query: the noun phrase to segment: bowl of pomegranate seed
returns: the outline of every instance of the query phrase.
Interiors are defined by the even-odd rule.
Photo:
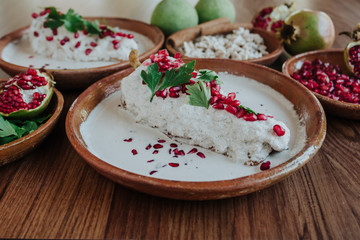
[[[191,28],[181,30],[168,37],[165,44],[170,53],[174,55],[179,52],[185,58],[192,58],[190,59],[203,58],[228,59],[235,61],[243,61],[267,65],[271,64],[281,55],[283,48],[281,43],[274,33],[258,28],[253,28],[250,23],[231,23],[226,17],[203,23]]]
[[[354,119],[360,119],[360,79],[353,75],[347,68],[344,59],[344,49],[331,49],[329,50],[322,50],[312,51],[296,55],[287,60],[283,65],[282,71],[287,75],[304,86],[316,96],[323,106],[325,111],[330,114],[345,118]]]
[[[24,82],[25,78],[30,74],[19,74],[20,77],[7,80],[0,80],[0,138],[0,166],[10,163],[23,157],[41,143],[50,133],[55,126],[60,116],[63,107],[64,101],[62,94],[54,88],[52,90],[53,92],[48,104],[41,112],[37,111],[44,105],[35,103],[46,100],[38,97],[39,94],[37,90],[41,92],[44,90],[41,86],[37,89],[28,89],[18,86],[13,80]],[[14,115],[8,114],[8,112],[3,113],[4,107],[12,110],[22,114]],[[33,101],[28,101],[29,97],[26,91],[33,96]]]
[[[4,71],[13,76],[19,72],[24,72],[28,68],[45,68],[53,75],[57,83],[57,89],[84,89],[99,79],[130,66],[128,59],[129,52],[133,49],[138,49],[142,60],[146,59],[163,45],[164,36],[160,29],[147,23],[129,19],[95,17],[83,18],[70,8],[67,12],[61,12],[54,7],[48,7],[39,12],[35,12],[28,18],[33,20],[30,25],[3,36],[0,40],[0,66]]]

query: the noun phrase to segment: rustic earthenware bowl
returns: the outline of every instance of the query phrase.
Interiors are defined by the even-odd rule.
[[[347,69],[345,62],[344,63],[343,49],[331,49],[329,50],[322,50],[312,51],[300,54],[292,57],[285,62],[282,69],[283,73],[290,76],[297,70],[301,68],[303,62],[307,60],[312,61],[316,59],[319,59],[324,62],[328,62],[334,65],[338,65],[345,74],[352,75]],[[335,100],[312,91],[308,90],[314,94],[318,98],[322,105],[325,111],[330,114],[345,118],[354,119],[360,119],[360,104],[354,104]]]
[[[275,35],[275,34],[265,30],[257,28],[252,28],[252,25],[247,23],[232,23],[226,18],[221,18],[201,24],[194,27],[178,31],[167,38],[165,45],[169,52],[173,55],[178,52],[177,48],[181,47],[184,42],[195,40],[198,37],[206,35],[225,34],[229,33],[238,28],[243,27],[251,30],[252,33],[256,33],[260,35],[263,39],[269,53],[263,57],[246,60],[242,61],[256,63],[266,65],[271,65],[281,54],[283,50],[283,47],[280,41]],[[185,56],[181,56],[184,58],[190,58]],[[232,60],[235,61],[241,61],[239,60]]]
[[[63,96],[58,90],[54,89],[54,93],[50,103],[45,111],[45,114],[51,114],[51,117],[41,126],[33,132],[21,138],[0,146],[0,166],[10,163],[23,157],[32,150],[36,147],[49,135],[56,124],[60,116],[63,107],[64,101]],[[6,80],[0,80],[0,87]]]
[[[318,100],[300,84],[281,73],[257,64],[222,60],[221,65],[217,59],[198,59],[195,68],[202,69],[211,69],[218,72],[225,72],[241,76],[245,76],[270,87],[280,93],[293,104],[297,115],[305,126],[306,139],[302,148],[283,163],[268,170],[247,176],[228,180],[214,181],[178,181],[163,179],[137,174],[114,166],[90,152],[80,131],[80,125],[87,120],[88,116],[100,102],[113,93],[119,90],[123,78],[132,73],[132,69],[124,70],[107,77],[92,85],[80,95],[69,110],[66,120],[66,130],[68,138],[75,149],[86,162],[104,176],[116,182],[139,191],[162,197],[190,200],[201,200],[218,199],[243,195],[268,187],[282,180],[308,162],[316,153],[322,145],[326,132],[326,121],[324,112]],[[119,136],[120,140],[126,136]]]
[[[96,81],[104,77],[123,69],[130,67],[130,61],[120,61],[117,63],[101,67],[74,69],[47,69],[54,77],[57,83],[57,89],[83,89],[89,86]],[[164,35],[160,29],[155,26],[147,24],[146,23],[134,20],[118,18],[111,18],[98,17],[94,18],[86,18],[92,20],[98,19],[103,20],[109,25],[114,27],[116,26],[120,28],[140,33],[148,38],[154,43],[154,47],[153,47],[144,53],[140,55],[140,60],[142,61],[148,58],[152,54],[156,53],[162,46],[164,42]],[[25,72],[28,66],[22,66],[7,62],[2,59],[2,51],[9,43],[21,37],[28,28],[29,27],[24,27],[13,32],[5,36],[0,39],[0,67],[11,76],[13,76],[20,72]]]

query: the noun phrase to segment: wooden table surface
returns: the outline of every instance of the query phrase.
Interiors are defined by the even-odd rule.
[[[269,188],[244,196],[222,200],[204,201],[183,201],[160,198],[148,195],[126,188],[107,179],[88,166],[72,147],[67,138],[64,124],[67,110],[81,91],[63,91],[65,102],[64,110],[55,130],[51,134],[37,149],[18,161],[0,168],[0,238],[48,238],[172,239],[360,239],[360,121],[347,120],[327,115],[327,136],[321,149],[309,163],[283,181]],[[0,0],[0,36],[30,23],[30,13],[40,6],[56,5],[65,10],[72,7],[82,14],[90,16],[120,16],[149,21],[151,10],[158,1],[141,0],[127,1],[123,0],[97,1],[64,1],[26,0],[20,1]],[[308,0],[297,3],[298,8],[308,8],[326,11],[333,19],[337,33],[354,27],[359,20],[360,1],[354,0],[340,1],[336,0]],[[268,1],[256,0],[234,0],[237,11],[237,21],[249,22],[253,14],[262,7],[279,4],[284,1]],[[333,47],[343,48],[348,41],[344,36],[337,36]],[[279,69],[282,61],[278,61],[273,67]],[[8,76],[0,70],[1,79]]]

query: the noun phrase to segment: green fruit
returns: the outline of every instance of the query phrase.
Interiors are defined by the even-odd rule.
[[[198,16],[196,11],[194,7],[185,0],[163,0],[156,6],[153,12],[151,19],[151,24],[152,24],[158,27],[163,31],[166,36],[168,36],[177,31],[187,28],[195,26],[198,24]]]
[[[281,29],[280,34],[281,39],[284,41],[284,46],[287,52],[293,55],[309,51],[323,49],[327,49],[331,47],[335,39],[335,30],[334,25],[330,17],[325,13],[320,11],[306,10],[301,10],[291,13],[284,21],[283,28]]]
[[[201,0],[197,3],[196,8],[197,12],[199,16],[199,22],[201,23],[223,17],[227,17],[231,22],[235,22],[236,14],[234,6],[231,1],[227,0]]]
[[[54,86],[53,76],[46,72],[32,69],[28,69],[27,73],[21,73],[15,76],[2,85],[0,92],[0,114],[5,117],[10,118],[28,119],[36,116],[43,112],[49,104],[53,94]]]

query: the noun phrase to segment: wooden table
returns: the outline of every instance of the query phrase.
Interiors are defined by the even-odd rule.
[[[80,91],[64,91],[65,104],[61,119],[52,134],[34,151],[19,161],[0,168],[0,238],[69,238],[154,239],[338,239],[359,239],[360,229],[360,140],[360,122],[327,116],[328,131],[324,144],[316,156],[304,167],[283,181],[269,188],[245,196],[215,201],[181,201],[165,199],[151,196],[126,188],[103,177],[85,163],[72,147],[65,134],[64,123],[67,111]],[[135,8],[126,1],[88,1],[34,1],[26,0],[20,1],[2,0],[0,4],[0,36],[30,23],[29,14],[39,6],[56,5],[66,9],[71,7],[83,14],[98,16],[124,16],[149,21],[149,7],[139,3],[138,15],[134,14]],[[334,21],[337,33],[354,27],[359,19],[360,2],[356,0],[339,1],[335,0],[309,0],[298,3],[298,8],[304,7],[326,11]],[[237,11],[237,21],[248,22],[255,11],[263,6],[263,0],[234,0]],[[337,36],[334,46],[343,48],[348,41],[344,36]],[[267,1],[267,5],[271,5],[284,1]],[[273,67],[279,69],[282,61],[278,61]],[[0,77],[8,77],[1,70]]]

